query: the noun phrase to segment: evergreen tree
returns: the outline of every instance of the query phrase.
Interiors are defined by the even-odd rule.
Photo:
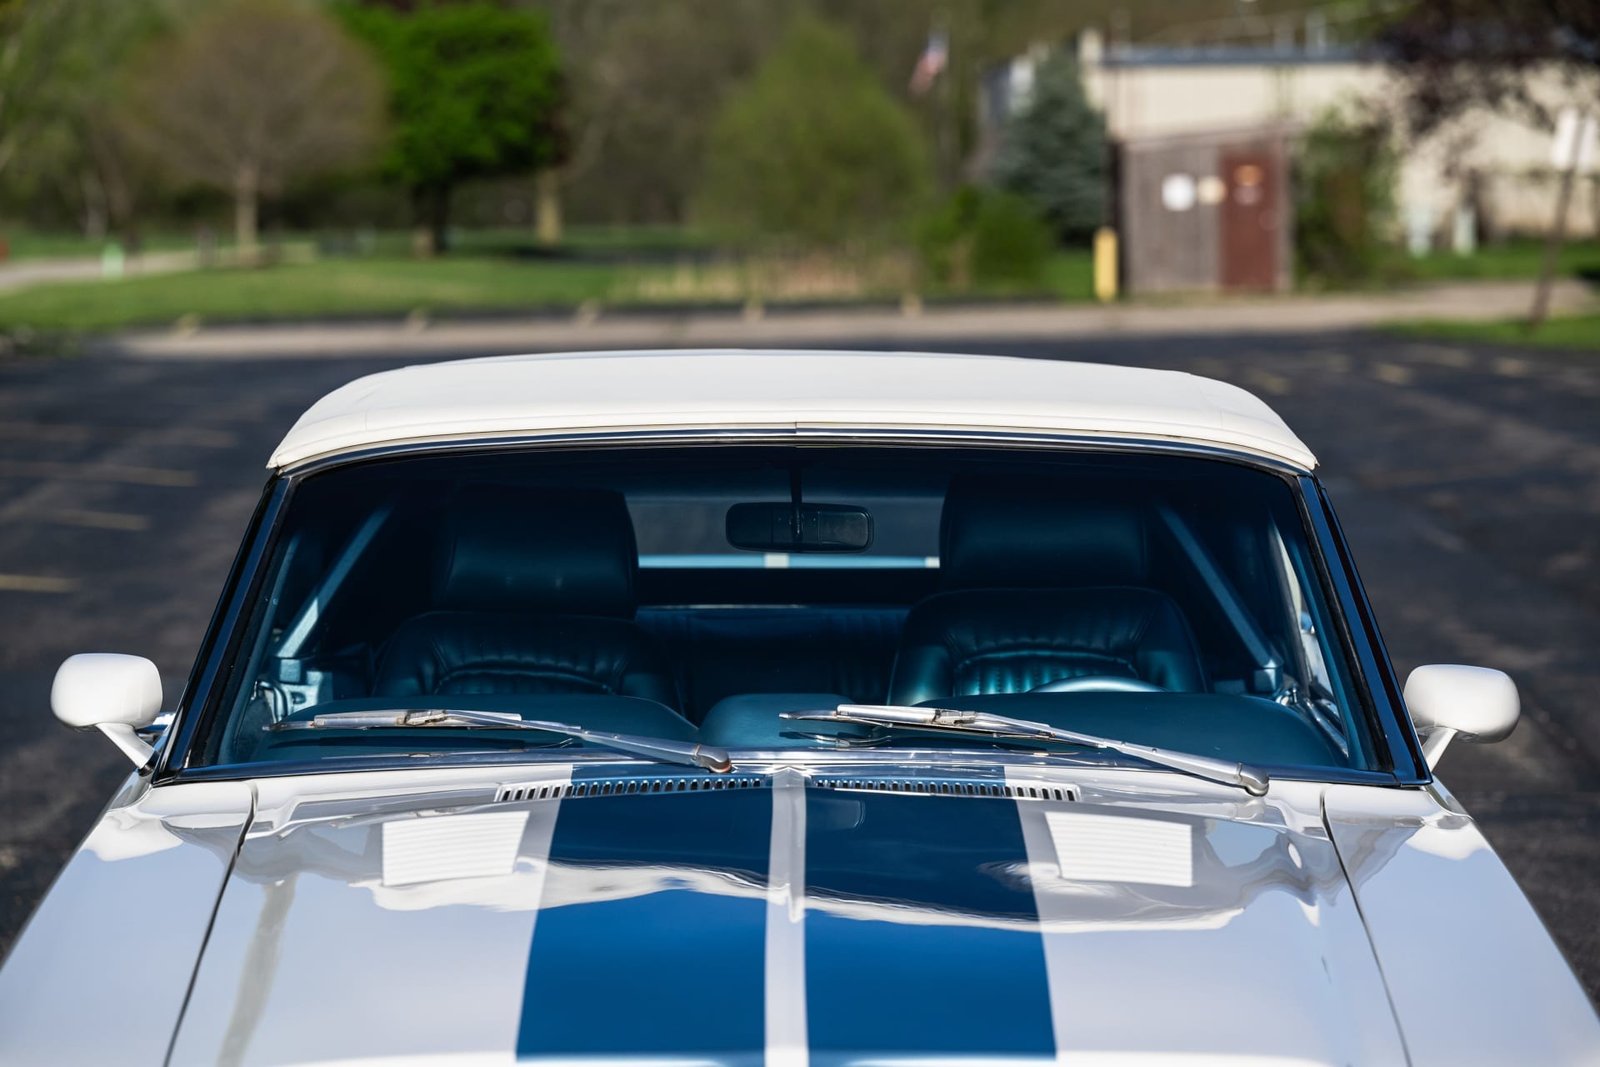
[[[1033,201],[1062,242],[1084,241],[1104,220],[1107,142],[1103,115],[1092,107],[1084,92],[1075,60],[1059,54],[1039,67],[1029,102],[1007,122],[991,174],[997,185]]]

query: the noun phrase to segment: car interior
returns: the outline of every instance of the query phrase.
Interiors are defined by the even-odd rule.
[[[311,475],[293,488],[242,655],[248,664],[224,722],[208,734],[207,761],[222,764],[416,749],[418,739],[356,731],[274,731],[329,711],[404,707],[495,710],[607,730],[753,750],[856,743],[780,716],[850,703],[978,707],[1090,732],[1277,764],[1360,766],[1367,758],[1360,705],[1291,485],[1277,475],[1227,462],[1181,456],[1011,450],[744,446],[739,448],[482,453],[371,461]],[[485,731],[449,738],[431,732],[430,752],[547,745]]]

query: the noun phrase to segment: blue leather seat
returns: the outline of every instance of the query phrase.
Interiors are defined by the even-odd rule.
[[[607,491],[480,486],[459,493],[446,516],[434,566],[433,610],[408,620],[391,637],[379,661],[374,695],[407,696],[442,694],[604,694],[641,697],[675,708],[677,703],[671,671],[654,641],[634,624],[637,555],[633,527],[622,496]]]
[[[1027,486],[957,478],[947,493],[941,524],[941,592],[918,603],[907,618],[891,682],[890,698],[893,703],[914,704],[949,697],[1025,692],[1046,683],[1083,676],[1106,675],[1144,680],[1171,690],[1204,691],[1206,683],[1193,635],[1181,610],[1171,598],[1151,586],[1151,529],[1141,506],[1104,492],[1089,496],[1062,483]]]

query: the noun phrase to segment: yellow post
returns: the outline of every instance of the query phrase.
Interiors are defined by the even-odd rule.
[[[1109,227],[1101,227],[1095,232],[1093,245],[1094,291],[1097,301],[1109,302],[1115,299],[1118,293],[1118,241],[1116,231]]]

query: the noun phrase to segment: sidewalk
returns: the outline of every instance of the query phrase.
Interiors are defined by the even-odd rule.
[[[647,347],[751,346],[856,343],[898,347],[924,342],[1078,339],[1108,336],[1174,336],[1208,334],[1295,334],[1363,328],[1415,319],[1497,320],[1525,314],[1533,287],[1527,281],[1454,284],[1395,292],[1216,300],[1202,303],[1028,306],[893,311],[880,308],[790,312],[775,308],[760,316],[705,312],[602,314],[580,312],[572,318],[512,318],[233,326],[113,335],[91,343],[92,351],[149,359],[208,359],[316,358],[325,356],[484,353]],[[1562,281],[1553,289],[1553,313],[1600,308],[1594,292],[1577,281]]]
[[[94,281],[103,278],[104,270],[101,258],[95,256],[17,260],[0,265],[0,291],[10,291],[40,284],[67,281]],[[142,253],[127,256],[122,269],[126,276],[194,270],[199,267],[199,254],[191,249]]]

